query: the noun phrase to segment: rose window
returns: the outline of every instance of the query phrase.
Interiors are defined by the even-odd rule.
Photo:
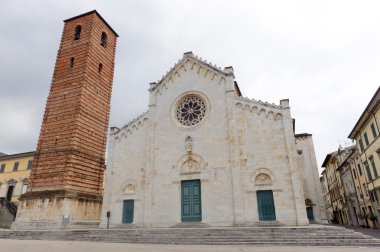
[[[199,97],[195,96],[189,96],[191,97],[187,97],[180,102],[177,108],[177,118],[179,122],[183,125],[188,126],[192,126],[197,124],[204,118],[206,110],[205,102]]]

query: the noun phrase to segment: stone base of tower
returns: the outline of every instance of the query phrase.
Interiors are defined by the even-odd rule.
[[[22,230],[40,230],[63,229],[90,228],[99,228],[101,210],[102,206],[102,201],[101,197],[95,195],[66,191],[68,190],[60,190],[58,191],[30,192],[21,197],[15,222],[12,225],[11,229]]]

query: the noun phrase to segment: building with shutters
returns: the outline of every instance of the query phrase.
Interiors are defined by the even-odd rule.
[[[380,87],[379,87],[366,107],[348,137],[356,142],[357,147],[359,151],[359,155],[365,171],[366,181],[368,189],[368,193],[372,201],[372,205],[368,206],[366,210],[372,216],[376,223],[378,223],[380,212],[380,145],[380,127],[379,129],[380,121]]]
[[[31,151],[33,152],[20,153],[9,155],[4,155],[0,156],[0,198],[5,198],[9,201],[18,204],[20,196],[25,193],[28,185],[33,159],[36,151]]]

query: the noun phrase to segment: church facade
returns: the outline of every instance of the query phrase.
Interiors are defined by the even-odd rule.
[[[100,227],[119,227],[123,226],[150,227],[171,227],[195,222],[210,226],[248,226],[272,223],[282,225],[308,225],[310,221],[323,222],[322,199],[317,166],[311,135],[307,134],[294,135],[294,121],[291,117],[288,100],[281,100],[279,105],[271,104],[242,97],[231,66],[221,69],[187,52],[178,62],[158,83],[151,83],[149,91],[149,107],[147,111],[126,125],[120,128],[112,127],[109,142],[109,150]]]

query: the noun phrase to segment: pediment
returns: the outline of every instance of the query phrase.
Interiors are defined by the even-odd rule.
[[[194,55],[191,51],[187,53],[184,53],[183,57],[179,61],[157,82],[151,83],[150,91],[155,91],[161,93],[162,89],[167,87],[167,83],[174,82],[176,78],[181,77],[181,72],[190,70],[194,71],[199,75],[213,80],[216,79],[221,82],[225,80],[229,76],[233,76],[233,71],[232,67],[228,67],[223,70],[210,62],[208,62],[199,57]]]

